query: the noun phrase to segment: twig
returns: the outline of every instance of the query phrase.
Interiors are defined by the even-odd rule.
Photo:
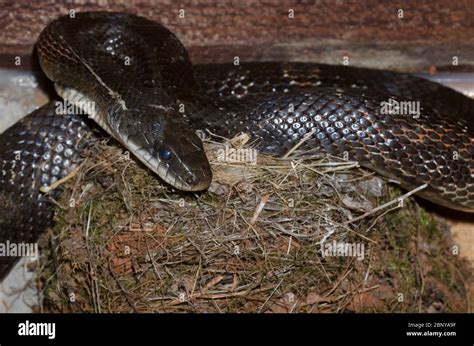
[[[111,267],[111,263],[109,260],[109,272],[111,276],[112,277],[119,287],[125,298],[132,309],[134,313],[138,313],[137,308],[136,310],[135,305],[125,290],[122,285],[116,277],[113,272],[113,268]]]
[[[281,284],[282,284],[283,280],[282,278],[279,283],[276,285],[274,289],[271,293],[267,298],[265,301],[260,307],[258,311],[259,314],[261,312],[263,308],[271,298]]]
[[[314,129],[308,133],[295,145],[281,158],[285,159],[289,157],[289,156],[303,144],[315,133],[316,129],[316,128]]]
[[[250,222],[251,225],[254,225],[258,218],[260,214],[263,210],[270,197],[270,195],[266,194],[268,195],[263,196],[260,201],[258,205]]]
[[[394,204],[399,203],[414,194],[427,187],[428,186],[426,183],[422,185],[397,198],[382,205],[381,205],[362,215],[354,218],[345,222],[345,224],[349,224],[364,218],[372,214],[376,213],[376,212]]]
[[[48,193],[53,190],[55,189],[62,184],[75,176],[83,165],[84,165],[87,160],[87,159],[77,167],[64,177],[60,179],[48,186],[44,186],[40,187],[40,191],[44,193]]]

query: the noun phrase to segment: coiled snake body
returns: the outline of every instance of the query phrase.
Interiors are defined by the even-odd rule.
[[[88,112],[91,118],[133,153],[136,157],[168,183],[182,190],[196,191],[206,189],[211,181],[212,175],[201,141],[194,131],[207,129],[218,135],[231,137],[239,132],[247,132],[256,142],[259,150],[276,155],[284,153],[306,136],[306,140],[300,149],[318,151],[354,160],[386,177],[399,181],[404,188],[410,189],[427,184],[419,193],[421,197],[446,207],[474,213],[473,117],[474,101],[451,89],[407,74],[348,67],[300,63],[250,63],[238,65],[212,65],[192,66],[183,45],[172,33],[159,24],[128,13],[77,13],[74,18],[62,17],[49,24],[40,35],[37,48],[42,69],[54,83],[59,95]],[[27,116],[0,136],[0,242],[34,242],[43,229],[51,225],[53,203],[38,188],[50,185],[67,174],[86,150],[92,126],[79,114],[57,114],[53,102]],[[383,106],[392,101],[403,102],[420,102],[420,113],[385,112]],[[0,261],[0,278],[4,276],[15,261],[15,257],[2,257]],[[60,190],[55,190],[51,197],[55,198]]]

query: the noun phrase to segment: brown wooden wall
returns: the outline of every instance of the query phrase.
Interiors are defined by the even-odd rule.
[[[0,0],[0,47],[1,65],[11,66],[15,55],[27,56],[31,54],[36,40],[43,27],[51,20],[70,11],[103,10],[121,11],[139,14],[161,22],[177,34],[189,50],[194,62],[227,62],[237,55],[242,60],[284,60],[341,63],[344,56],[348,56],[352,65],[396,68],[405,70],[424,69],[433,65],[450,65],[454,56],[458,56],[459,64],[474,64],[474,0],[407,0],[403,1],[308,0],[259,1],[249,0],[236,1],[186,0],[181,1],[161,0],[157,1],[93,0],[6,1]],[[185,10],[185,18],[179,18],[179,9]],[[294,11],[294,18],[289,18],[290,9]],[[404,17],[399,18],[401,9]]]

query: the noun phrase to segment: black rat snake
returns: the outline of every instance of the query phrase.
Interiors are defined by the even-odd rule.
[[[400,183],[406,190],[428,184],[418,195],[448,208],[474,212],[473,117],[474,101],[451,89],[407,74],[350,67],[300,63],[257,63],[192,66],[185,49],[175,35],[158,23],[134,15],[117,13],[77,13],[74,18],[67,16],[55,20],[44,29],[38,41],[37,49],[42,69],[53,82],[59,95],[84,110],[106,131],[126,147],[141,161],[164,180],[178,189],[196,191],[206,189],[211,182],[212,174],[200,139],[194,131],[207,129],[218,135],[230,137],[239,132],[248,132],[263,152],[280,155],[305,138],[300,150],[315,150],[357,161],[362,165]],[[59,189],[46,196],[38,189],[52,184],[69,173],[87,147],[91,126],[80,114],[57,114],[55,103],[50,103],[30,114],[0,136],[0,242],[34,242],[42,230],[51,225],[52,219],[51,197],[56,199]],[[389,113],[383,108],[392,102],[420,104],[419,112],[407,113],[400,107]],[[15,257],[5,257],[0,260],[0,278],[4,276],[15,261]]]

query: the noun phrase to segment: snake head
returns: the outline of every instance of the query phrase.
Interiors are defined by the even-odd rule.
[[[128,132],[122,128],[120,139],[124,144],[135,156],[167,183],[180,190],[187,191],[200,191],[208,188],[212,180],[212,173],[201,139],[184,123],[174,120],[170,116],[165,117],[152,117],[133,122],[127,126]]]
[[[200,138],[187,127],[180,124],[175,124],[171,127],[167,128],[172,131],[165,131],[165,136],[161,139],[155,142],[154,153],[155,161],[158,165],[157,173],[160,177],[173,186],[181,190],[188,191],[200,191],[208,188],[212,180],[212,172]]]

